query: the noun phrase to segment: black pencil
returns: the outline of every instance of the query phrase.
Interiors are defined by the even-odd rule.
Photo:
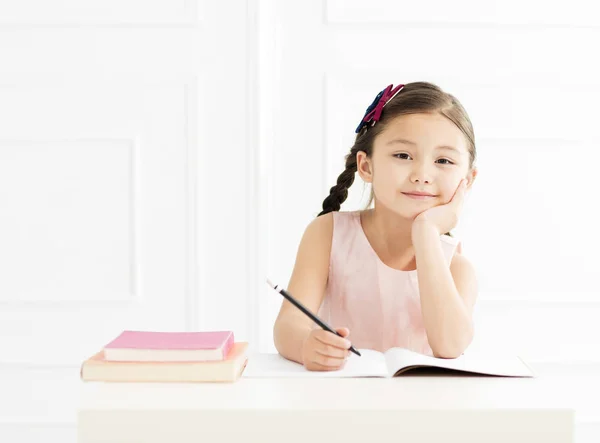
[[[289,294],[286,290],[282,288],[278,285],[274,285],[268,278],[267,283],[276,291],[278,292],[289,301],[299,309],[312,320],[322,328],[338,336],[343,338],[339,333],[334,330],[315,315],[312,313],[303,305]],[[362,355],[352,346],[350,346],[349,350],[359,356]]]

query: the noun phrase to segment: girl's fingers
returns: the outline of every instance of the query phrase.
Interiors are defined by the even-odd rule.
[[[343,337],[346,338],[348,337],[350,333],[349,329],[345,327],[340,327],[342,328],[337,328],[336,331],[337,332]]]
[[[454,201],[458,201],[462,200],[463,197],[466,189],[466,180],[463,179],[460,183],[456,190],[454,195],[453,198]]]
[[[351,345],[350,341],[324,330],[320,332],[315,334],[315,338],[320,342],[326,345],[329,345],[340,349],[345,350],[349,349]]]
[[[349,351],[345,349],[341,349],[333,346],[320,343],[315,349],[316,352],[322,355],[327,356],[338,358],[345,358],[348,354]]]
[[[334,371],[340,368],[336,367],[325,366],[315,362],[311,362],[309,370],[320,371]]]
[[[321,354],[317,351],[312,359],[313,363],[315,363],[325,367],[332,368],[339,368],[344,362],[346,358],[340,358]]]

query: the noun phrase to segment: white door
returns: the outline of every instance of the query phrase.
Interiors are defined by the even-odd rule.
[[[182,0],[56,1],[31,0],[20,2],[0,1],[0,315],[0,441],[75,441],[75,410],[81,362],[124,329],[185,330],[232,328],[240,339],[249,339],[248,300],[248,220],[253,189],[252,133],[246,120],[253,100],[248,90],[253,65],[246,59],[254,40],[250,23],[252,2],[238,1],[216,4]],[[241,280],[239,291],[222,287],[233,276]]]

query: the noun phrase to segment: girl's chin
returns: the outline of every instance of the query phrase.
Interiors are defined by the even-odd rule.
[[[438,202],[417,200],[408,202],[404,200],[402,201],[396,201],[390,204],[381,201],[377,202],[380,206],[384,206],[387,210],[403,218],[412,220],[425,211],[438,205]]]
[[[430,207],[422,208],[417,208],[413,210],[407,209],[409,208],[403,207],[405,208],[399,208],[395,210],[393,210],[394,213],[403,218],[409,220],[413,220],[419,215],[429,208]]]

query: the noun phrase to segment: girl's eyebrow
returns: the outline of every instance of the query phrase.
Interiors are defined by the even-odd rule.
[[[398,139],[394,139],[386,143],[387,144],[404,143],[402,144],[416,145],[416,143],[412,141],[404,139],[396,138]]]
[[[398,138],[390,141],[386,143],[388,145],[398,143],[406,144],[415,146],[418,145],[414,142],[406,139],[402,139]],[[446,145],[442,145],[435,148],[438,149],[445,149],[449,150],[454,151],[460,155],[460,151],[456,148],[452,146]]]

